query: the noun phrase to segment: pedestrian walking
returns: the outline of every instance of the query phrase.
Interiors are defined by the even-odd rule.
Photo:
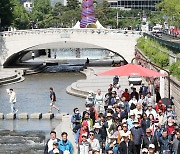
[[[52,113],[52,108],[54,108],[58,110],[59,113],[60,111],[60,109],[56,106],[54,105],[56,101],[56,96],[55,92],[54,92],[52,87],[50,87],[50,98],[51,100],[49,113]]]
[[[31,55],[32,55],[32,59],[34,60],[35,56],[34,50]]]
[[[13,89],[11,89],[7,90],[7,91],[10,97],[11,113],[17,113],[18,111],[19,110],[15,109],[16,99],[16,94]]]

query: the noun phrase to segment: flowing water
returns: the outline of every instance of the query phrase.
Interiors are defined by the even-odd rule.
[[[53,87],[55,92],[57,96],[57,100],[56,104],[62,112],[66,112],[72,114],[74,106],[79,108],[81,112],[84,108],[84,99],[69,95],[66,92],[66,87],[72,83],[80,79],[84,79],[85,76],[77,72],[65,73],[42,73],[33,75],[25,76],[25,81],[19,83],[3,86],[0,87],[0,113],[6,114],[10,112],[9,96],[6,91],[6,89],[12,88],[15,90],[17,99],[16,107],[19,110],[18,113],[26,112],[29,114],[37,112],[46,113],[49,111],[50,98],[49,97],[49,87]],[[55,119],[51,120],[28,120],[0,120],[0,153],[2,154],[11,153],[15,154],[20,153],[34,154],[43,153],[44,139],[46,134],[50,132],[53,129],[61,122]],[[53,110],[54,113],[57,113],[57,110]]]

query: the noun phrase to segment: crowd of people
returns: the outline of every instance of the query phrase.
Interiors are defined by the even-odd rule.
[[[78,108],[74,108],[74,113],[71,118],[72,125],[72,129],[74,133],[74,137],[77,148],[78,154],[152,154],[180,154],[180,128],[177,123],[176,115],[174,111],[174,105],[172,101],[169,105],[162,104],[164,103],[160,96],[158,89],[154,89],[151,83],[147,87],[144,83],[138,90],[132,85],[123,90],[121,88],[119,80],[118,81],[114,78],[105,95],[102,94],[100,88],[95,95],[91,90],[85,100],[86,110],[81,113]],[[54,150],[53,145],[59,152],[73,154],[72,145],[67,139],[67,133],[62,134],[62,140],[58,141],[55,141],[49,150],[46,149],[48,152]]]

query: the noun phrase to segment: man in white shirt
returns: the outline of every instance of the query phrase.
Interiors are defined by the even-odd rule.
[[[95,134],[94,131],[90,131],[89,135],[89,139],[86,140],[90,143],[91,147],[91,149],[93,153],[96,152],[96,154],[98,154],[99,153],[100,154],[100,146],[99,141],[96,139],[94,137]]]
[[[52,149],[53,151],[53,143],[56,142],[58,143],[60,140],[61,139],[56,138],[56,132],[55,131],[51,131],[50,134],[50,138],[47,142],[44,150],[44,154],[48,154]]]
[[[15,109],[16,99],[16,94],[13,89],[9,89],[9,92],[8,93],[10,97],[11,111],[11,113],[17,113],[18,111],[19,110]]]

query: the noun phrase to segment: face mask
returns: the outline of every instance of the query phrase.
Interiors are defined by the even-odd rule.
[[[139,125],[133,125],[137,128]]]
[[[172,109],[168,108],[167,107],[167,111],[170,111]]]
[[[173,123],[168,123],[168,126],[173,126]]]

